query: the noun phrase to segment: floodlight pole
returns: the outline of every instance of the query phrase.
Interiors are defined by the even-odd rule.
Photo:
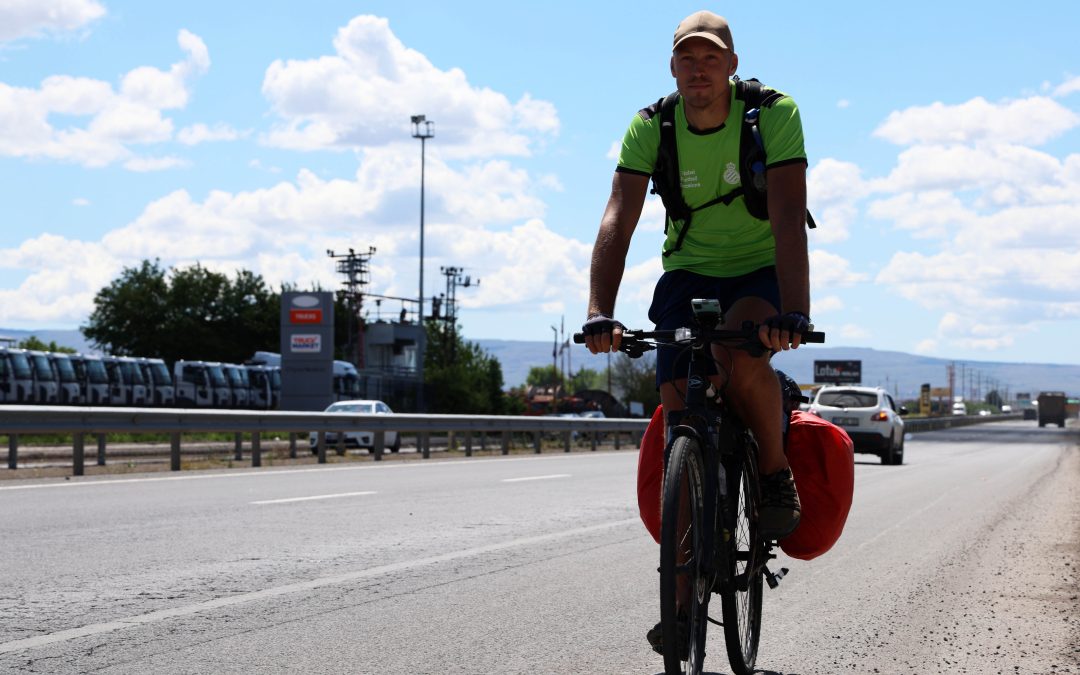
[[[425,154],[426,140],[434,136],[433,128],[434,122],[426,120],[426,115],[415,115],[410,118],[413,125],[412,136],[421,140],[421,176],[420,209],[419,270],[419,321],[423,326],[424,314],[424,229],[425,207]]]
[[[420,211],[419,267],[418,324],[422,330],[425,330],[424,318],[424,233],[425,195],[425,154],[426,140],[434,137],[433,126],[433,121],[428,121],[425,115],[414,115],[410,117],[413,125],[412,136],[421,140],[421,176]],[[419,383],[417,405],[419,412],[426,412],[424,397],[424,354],[420,353],[418,367]]]

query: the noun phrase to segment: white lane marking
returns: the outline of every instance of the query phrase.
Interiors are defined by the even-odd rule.
[[[42,647],[66,641],[159,622],[211,610],[355,581],[424,566],[442,563],[504,550],[544,543],[639,523],[637,517],[524,538],[408,561],[404,561],[362,570],[279,586],[174,608],[160,610],[107,622],[89,625],[34,637],[0,643],[0,654]]]
[[[512,483],[519,482],[553,479],[570,477],[572,474],[553,474],[549,475],[504,479],[500,482]]]
[[[302,497],[255,501],[249,503],[253,505],[278,504],[285,503],[298,502],[359,496],[376,494],[376,491],[361,491],[357,492],[342,493]]]
[[[328,471],[361,471],[450,466],[460,462],[466,462],[471,465],[498,462],[524,462],[570,460],[592,457],[624,457],[628,455],[627,451],[600,451],[596,453],[566,454],[552,455],[544,457],[513,457],[484,459],[474,458],[451,458],[416,461],[410,460],[400,464],[365,465],[355,466],[328,466],[306,469],[269,469],[235,470],[229,473],[222,473],[118,479],[109,479],[79,478],[52,483],[40,483],[28,485],[0,486],[0,492],[23,490],[82,487],[91,486],[196,480],[254,477],[267,477]]]

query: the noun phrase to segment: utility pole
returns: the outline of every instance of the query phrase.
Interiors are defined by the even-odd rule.
[[[410,117],[413,125],[412,136],[421,140],[421,179],[420,204],[419,269],[418,322],[421,327],[425,327],[424,318],[424,227],[425,205],[425,156],[426,140],[434,137],[433,126],[435,122],[427,120],[425,115],[414,115]],[[424,399],[424,354],[420,353],[418,360],[418,373],[419,377],[418,396],[418,411],[423,412],[427,411]]]
[[[361,315],[364,295],[362,290],[369,282],[369,272],[368,263],[376,251],[375,247],[370,247],[367,253],[357,253],[350,247],[347,254],[337,254],[332,250],[326,250],[328,256],[336,261],[335,271],[346,278],[342,283],[345,289],[343,293],[349,312],[347,324],[347,352],[357,367],[364,368],[364,322]],[[357,327],[355,338],[353,332],[353,324],[354,320]]]
[[[454,350],[456,349],[457,311],[458,306],[456,298],[456,291],[458,287],[467,288],[480,285],[480,279],[473,280],[470,276],[462,276],[463,268],[457,267],[440,267],[440,271],[446,278],[446,290],[443,303],[444,309],[442,317],[447,327],[447,334],[450,339],[450,358],[454,359]]]

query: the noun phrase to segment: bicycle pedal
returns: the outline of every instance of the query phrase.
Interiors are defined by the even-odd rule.
[[[776,573],[771,572],[766,565],[764,568],[764,577],[770,589],[776,589],[781,579],[789,572],[789,568],[783,567]]]

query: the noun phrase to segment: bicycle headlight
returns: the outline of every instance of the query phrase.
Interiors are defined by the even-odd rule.
[[[674,335],[676,342],[688,342],[692,341],[692,330],[689,328],[676,328]]]

